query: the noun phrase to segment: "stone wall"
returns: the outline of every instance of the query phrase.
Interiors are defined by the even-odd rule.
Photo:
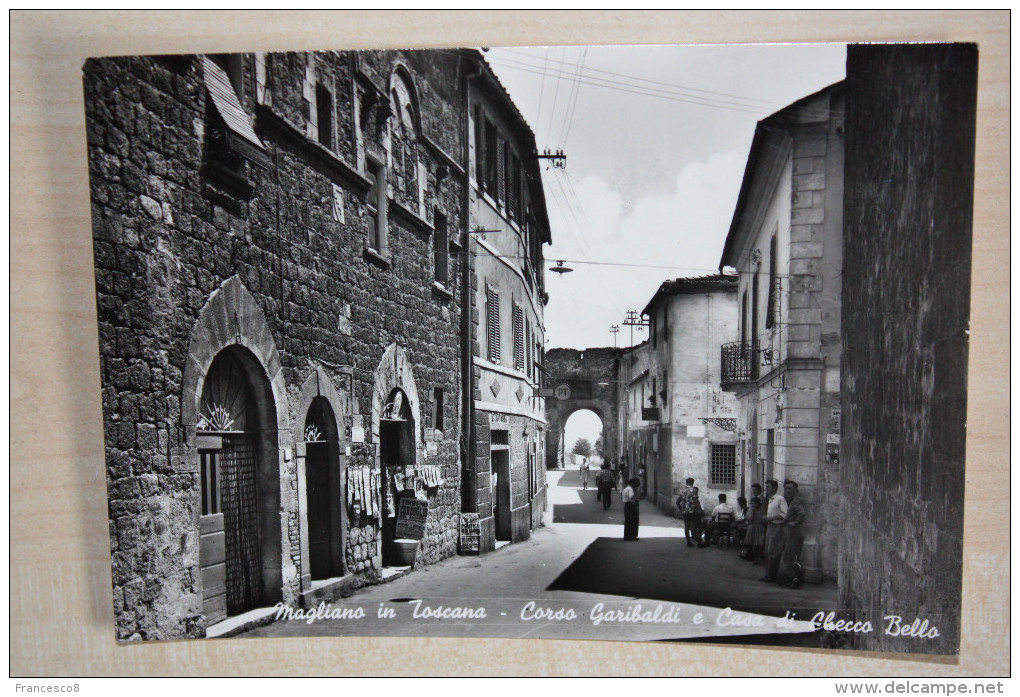
[[[874,650],[955,653],[959,650],[969,309],[977,54],[975,45],[914,45],[906,46],[849,46],[847,70],[847,131],[843,305],[841,501],[840,597],[847,612],[878,623],[887,615],[901,616],[906,625],[919,617],[938,627],[940,638],[925,640],[887,636],[884,631],[853,637],[856,645]]]
[[[240,104],[265,148],[264,166],[241,165],[240,184],[210,174],[211,105],[200,57],[93,59],[84,70],[113,566],[118,639],[177,638],[204,634],[197,543],[199,484],[189,424],[182,422],[182,394],[195,398],[195,385],[183,384],[189,346],[202,308],[227,279],[236,279],[258,306],[279,355],[284,393],[276,436],[281,456],[283,598],[296,600],[302,578],[295,447],[295,398],[308,376],[321,369],[350,403],[350,413],[337,415],[345,442],[356,425],[367,431],[377,363],[390,344],[405,346],[422,398],[423,428],[430,429],[432,388],[443,388],[446,429],[429,458],[444,466],[444,485],[430,497],[429,521],[419,560],[423,564],[454,553],[459,480],[460,310],[460,257],[451,255],[449,294],[434,292],[431,228],[434,211],[443,210],[452,232],[464,226],[463,179],[446,157],[462,158],[463,98],[454,88],[463,69],[458,55],[440,52],[380,52],[371,54],[277,54],[243,57]],[[358,145],[383,152],[381,111],[369,109],[359,131],[360,108],[349,97],[380,91],[385,102],[387,82],[398,64],[416,88],[422,127],[416,150],[427,177],[424,210],[390,205],[389,258],[384,264],[365,255],[370,222],[365,198],[370,186],[358,157]],[[346,566],[354,585],[374,580],[378,571],[375,524],[348,520]],[[332,146],[316,142],[314,86],[327,81],[335,102]],[[375,461],[374,443],[353,443],[347,465]]]
[[[545,386],[552,387],[565,383],[571,387],[572,394],[568,400],[562,400],[552,397],[545,400],[547,426],[546,437],[546,466],[552,468],[557,467],[560,441],[564,427],[571,414],[579,410],[590,409],[602,419],[604,452],[618,464],[619,440],[618,426],[619,394],[618,375],[619,361],[624,349],[601,348],[571,349],[549,349],[545,355],[545,367],[548,372],[543,381]]]

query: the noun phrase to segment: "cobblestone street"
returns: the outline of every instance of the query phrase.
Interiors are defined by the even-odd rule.
[[[367,615],[361,619],[301,621],[279,621],[246,632],[243,636],[449,636],[637,640],[704,639],[711,637],[743,643],[758,643],[755,634],[768,634],[768,643],[819,646],[817,636],[802,633],[812,627],[803,623],[777,629],[775,619],[761,618],[761,626],[745,626],[764,614],[778,619],[788,611],[805,620],[818,611],[835,610],[836,590],[833,584],[786,589],[759,582],[761,567],[738,559],[736,548],[687,548],[681,523],[643,502],[639,541],[627,542],[622,539],[623,514],[617,491],[610,509],[602,509],[593,487],[583,490],[577,470],[548,472],[552,505],[545,524],[527,541],[478,557],[458,556],[418,570],[390,582],[360,590],[351,597],[334,603],[332,609],[361,607]],[[635,612],[674,611],[677,621],[596,622],[599,612],[631,609],[640,604]],[[441,608],[486,608],[486,618],[439,619],[422,617],[427,608]],[[537,617],[543,608],[553,612],[563,609],[562,619]],[[382,620],[376,615],[380,607],[394,610],[396,617]],[[702,624],[694,624],[695,614],[702,613]],[[776,636],[778,630],[790,636]]]

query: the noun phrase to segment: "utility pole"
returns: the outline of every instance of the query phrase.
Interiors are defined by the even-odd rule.
[[[552,152],[547,148],[540,154],[536,153],[535,156],[538,159],[546,159],[551,160],[554,168],[565,169],[566,161],[566,156],[562,149]]]
[[[622,323],[627,326],[630,326],[631,330],[630,344],[633,348],[633,334],[635,326],[639,328],[639,331],[642,331],[643,327],[648,326],[648,322],[646,320],[642,320],[640,316],[636,310],[629,310],[625,319]]]
[[[614,348],[617,348],[617,336],[620,331],[619,325],[612,325],[609,331],[614,334]]]

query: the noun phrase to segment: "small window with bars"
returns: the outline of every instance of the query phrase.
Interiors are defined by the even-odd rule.
[[[221,502],[219,478],[219,455],[217,451],[199,451],[201,484],[201,516],[212,515],[221,513]]]
[[[487,299],[486,305],[487,325],[487,340],[488,358],[491,363],[500,363],[501,357],[500,324],[499,291],[493,286],[486,285]]]
[[[716,444],[712,443],[711,448],[710,473],[710,486],[717,487],[731,487],[736,485],[736,444]]]
[[[515,304],[513,308],[513,336],[514,366],[515,370],[523,372],[525,367],[525,343],[524,314],[523,310],[520,306]]]

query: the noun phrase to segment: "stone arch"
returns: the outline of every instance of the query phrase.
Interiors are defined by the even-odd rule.
[[[606,405],[601,402],[593,400],[578,400],[571,402],[559,412],[555,426],[550,428],[547,437],[552,439],[552,446],[556,448],[553,453],[558,453],[561,446],[565,448],[563,452],[567,454],[572,444],[562,442],[565,435],[565,427],[571,416],[580,411],[590,411],[596,414],[602,423],[603,433],[603,444],[605,453],[617,463],[618,458],[614,450],[609,450],[606,438],[607,431],[611,428],[606,415]]]
[[[420,107],[417,92],[413,78],[410,71],[404,63],[398,61],[390,75],[388,86],[388,95],[392,96],[395,91],[399,93],[406,92],[411,120],[410,125],[413,129],[416,137],[420,138],[423,134],[420,113]],[[399,110],[402,104],[398,102],[395,107],[393,116],[399,119],[404,116]]]
[[[257,603],[270,606],[294,591],[284,587],[286,554],[282,503],[284,452],[290,441],[288,405],[280,358],[271,332],[260,307],[238,277],[234,276],[227,280],[209,296],[193,328],[183,375],[181,414],[185,461],[198,471],[199,445],[197,436],[203,387],[215,359],[222,354],[228,354],[241,365],[252,391],[259,423],[256,445],[258,456],[255,479],[259,536],[259,563],[261,567],[261,592]],[[195,490],[195,527],[202,534],[200,490]],[[205,574],[199,573],[198,589],[205,591]]]
[[[347,522],[345,463],[344,444],[348,443],[350,405],[351,395],[336,389],[333,381],[323,368],[316,364],[303,382],[296,399],[294,420],[295,456],[299,504],[301,577],[300,584],[302,594],[311,591],[312,583],[309,524],[307,449],[304,433],[308,416],[317,400],[326,400],[335,421],[336,451],[330,453],[330,465],[337,468],[336,476],[339,486],[338,508],[339,540],[340,550],[334,565],[338,570],[343,567],[347,539]]]
[[[404,494],[396,490],[397,475],[405,476],[408,467],[416,467],[421,464],[424,444],[421,405],[412,365],[405,348],[392,343],[385,351],[374,374],[371,421],[372,439],[375,445],[375,468],[379,473],[378,482],[380,498],[384,509],[390,506],[399,507],[399,499]],[[401,566],[398,542],[396,534],[396,517],[383,515],[380,522],[376,551],[383,566]],[[400,395],[400,406],[397,410],[395,398]]]
[[[415,464],[420,464],[420,453],[423,440],[420,401],[411,363],[404,348],[394,343],[387,347],[374,373],[374,383],[372,403],[371,425],[373,442],[379,443],[380,423],[383,411],[394,388],[400,388],[406,395],[415,426],[414,436],[415,440]]]
[[[186,429],[193,429],[198,421],[199,403],[206,374],[214,358],[225,348],[236,345],[246,348],[254,357],[265,372],[272,390],[272,398],[276,406],[278,431],[286,431],[288,416],[286,390],[279,354],[271,331],[259,305],[237,276],[232,276],[212,293],[203,307],[192,331],[188,354],[183,374],[183,390],[181,408],[181,424]]]
[[[565,386],[570,389],[558,391],[560,397],[554,396],[545,398],[546,426],[546,468],[558,467],[558,448],[567,419],[577,411],[586,409],[596,413],[602,421],[604,452],[617,465],[623,452],[619,437],[620,428],[619,419],[619,360],[622,350],[614,348],[590,348],[581,350],[573,349],[551,349],[546,352],[547,385],[554,388]],[[559,398],[569,393],[564,399]]]

